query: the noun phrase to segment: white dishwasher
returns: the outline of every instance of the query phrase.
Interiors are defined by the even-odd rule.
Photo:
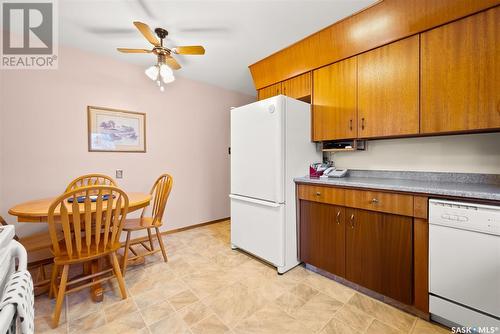
[[[457,325],[471,327],[500,327],[500,207],[452,201],[430,199],[429,204],[429,294],[431,319],[449,326]]]

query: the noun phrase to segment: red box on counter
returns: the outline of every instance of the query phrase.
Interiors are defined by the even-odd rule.
[[[318,171],[314,168],[311,165],[309,171],[309,176],[312,178],[318,178],[322,175],[324,170]]]

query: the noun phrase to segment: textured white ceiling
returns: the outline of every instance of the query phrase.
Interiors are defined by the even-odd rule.
[[[138,20],[149,24],[152,28],[163,27],[169,31],[167,46],[202,44],[207,51],[204,56],[175,56],[183,67],[176,75],[206,82],[229,89],[253,95],[255,91],[248,68],[249,65],[282,48],[375,2],[377,0],[335,0],[325,1],[315,0],[291,1],[283,0],[259,1],[255,0],[239,1],[190,1],[130,0],[126,1],[114,0],[59,0],[59,10],[60,44],[74,47],[111,56],[129,62],[144,65],[144,69],[155,62],[154,56],[146,54],[121,54],[116,51],[116,47],[145,48],[151,47],[138,31],[134,29],[132,22]]]

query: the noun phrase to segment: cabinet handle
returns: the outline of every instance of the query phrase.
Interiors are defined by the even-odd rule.
[[[362,118],[361,127],[363,131],[365,128],[365,118]]]
[[[320,191],[316,192],[316,196],[320,196],[322,194],[319,192]]]
[[[352,132],[352,118],[349,122],[349,127]]]
[[[380,201],[378,199],[374,198],[371,200],[372,205],[373,204],[376,204]]]
[[[336,222],[339,226],[340,222],[340,217],[341,213],[339,210],[336,216]]]
[[[351,224],[351,228],[354,228],[354,214],[352,214],[350,218]]]

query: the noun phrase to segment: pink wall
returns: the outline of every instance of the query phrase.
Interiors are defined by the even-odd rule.
[[[1,152],[0,165],[1,214],[13,223],[14,217],[8,216],[7,211],[14,204],[32,199],[57,195],[64,190],[67,183],[80,174],[99,172],[114,176],[115,169],[124,169],[124,178],[118,181],[120,186],[128,191],[148,191],[155,178],[164,171],[174,176],[174,185],[166,212],[164,230],[179,228],[229,216],[229,158],[227,152],[229,141],[229,111],[231,106],[237,106],[252,102],[255,98],[200,82],[179,78],[162,93],[144,74],[142,67],[74,49],[60,48],[59,69],[34,71],[2,71],[0,82],[1,133],[0,138]],[[147,153],[91,153],[87,151],[87,105],[100,106],[147,113]],[[16,226],[21,236],[41,227],[45,224],[23,224]]]

